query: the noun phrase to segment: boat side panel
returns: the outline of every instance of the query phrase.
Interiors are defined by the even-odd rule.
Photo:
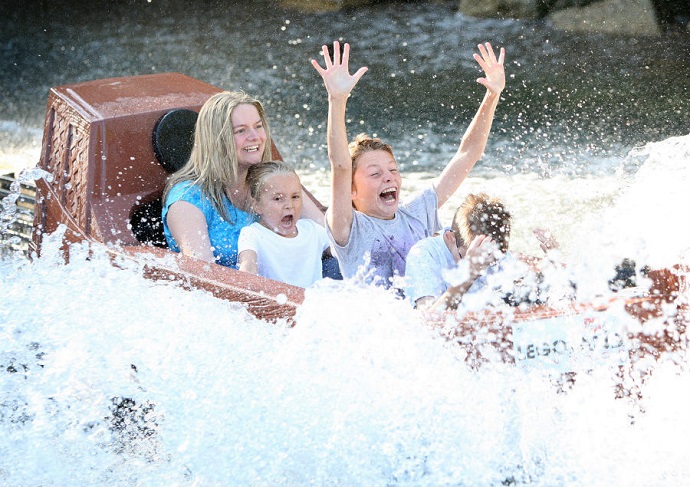
[[[140,265],[144,276],[154,280],[175,282],[187,289],[196,289],[208,291],[218,298],[234,302],[243,303],[251,314],[261,319],[272,321],[285,318],[291,322],[304,299],[304,289],[216,264],[212,264],[163,249],[145,246],[130,246],[119,248],[113,247],[108,249],[117,264],[118,258]]]
[[[100,131],[91,148],[92,156],[91,166],[95,176],[90,198],[93,225],[89,234],[98,241],[128,245],[140,244],[132,230],[131,217],[140,204],[160,197],[168,175],[156,158],[152,143],[152,136],[156,123],[164,114],[173,109],[184,108],[197,111],[212,94],[219,92],[219,88],[177,73],[160,74],[97,81],[76,86],[71,90],[79,94],[80,104],[89,103],[91,111],[99,113],[102,119],[93,123],[92,132]]]
[[[89,231],[88,209],[89,175],[89,165],[80,161],[88,158],[89,146],[89,124],[70,105],[65,105],[55,92],[51,91],[49,95],[41,157],[38,166],[52,175],[52,181],[46,181],[37,187],[37,204],[34,220],[34,233],[32,237],[33,250],[39,252],[43,233],[52,231],[67,218],[76,223],[82,232],[88,235]],[[44,205],[43,200],[48,194],[44,190],[50,186],[50,197],[57,199],[58,204]]]

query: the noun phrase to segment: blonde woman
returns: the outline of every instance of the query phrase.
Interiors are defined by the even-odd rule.
[[[240,229],[256,221],[257,217],[251,211],[251,199],[246,177],[249,166],[272,160],[272,145],[269,127],[264,108],[258,100],[242,92],[225,91],[212,96],[200,109],[196,124],[193,148],[188,163],[170,178],[164,191],[162,216],[166,240],[170,249],[203,260],[237,268],[237,246]],[[310,196],[305,194],[303,215],[323,225],[324,214]]]

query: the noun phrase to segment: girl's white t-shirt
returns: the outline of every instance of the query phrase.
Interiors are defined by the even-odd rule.
[[[245,227],[241,230],[238,242],[238,254],[245,250],[252,250],[257,253],[258,275],[301,287],[309,287],[322,277],[322,254],[329,244],[325,228],[308,219],[300,219],[297,223],[298,236],[290,238],[279,235],[257,222]]]

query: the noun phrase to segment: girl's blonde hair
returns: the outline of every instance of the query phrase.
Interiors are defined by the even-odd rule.
[[[266,178],[271,175],[276,174],[294,174],[299,181],[299,177],[293,167],[287,163],[282,161],[270,161],[262,163],[256,164],[249,167],[247,175],[247,183],[249,187],[251,198],[256,202],[260,201],[261,194],[263,190]]]
[[[213,206],[226,221],[232,221],[224,204],[226,187],[237,185],[239,169],[231,117],[234,109],[240,104],[251,104],[257,108],[267,138],[261,160],[269,161],[272,157],[272,141],[268,123],[263,106],[258,100],[243,92],[223,91],[210,97],[200,109],[195,128],[193,148],[188,162],[168,180],[163,196],[164,202],[172,186],[182,181],[191,181],[200,187],[202,191],[210,200]]]

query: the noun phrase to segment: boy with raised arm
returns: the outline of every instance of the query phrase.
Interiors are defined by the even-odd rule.
[[[348,146],[346,127],[346,104],[351,91],[366,71],[366,67],[358,69],[352,76],[349,72],[349,44],[344,45],[341,59],[340,43],[335,41],[333,59],[328,52],[327,46],[323,46],[325,69],[312,59],[312,64],[322,78],[328,93],[329,105],[327,134],[329,159],[331,164],[332,201],[326,214],[327,230],[344,277],[351,278],[368,262],[367,277],[375,283],[386,287],[397,286],[394,279],[405,275],[405,260],[408,252],[414,243],[439,231],[438,208],[445,204],[483,154],[501,92],[505,86],[504,61],[505,52],[503,47],[497,60],[490,44],[479,45],[480,54],[473,54],[486,76],[477,80],[487,91],[456,152],[433,185],[403,203],[399,202],[402,179],[390,146],[376,138],[360,135]]]

